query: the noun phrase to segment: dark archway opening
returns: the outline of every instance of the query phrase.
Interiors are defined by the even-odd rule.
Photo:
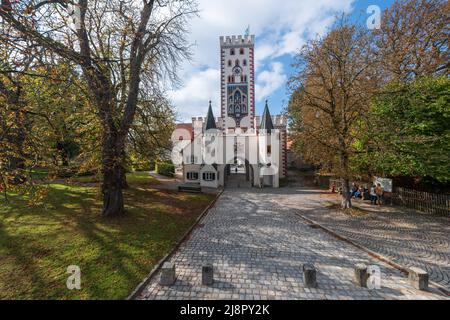
[[[254,184],[254,176],[253,167],[249,163],[247,159],[242,159],[235,156],[234,163],[225,165],[224,174],[224,183],[225,187],[232,188],[237,188],[252,187]]]

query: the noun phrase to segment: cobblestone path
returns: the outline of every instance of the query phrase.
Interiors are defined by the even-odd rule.
[[[177,281],[173,286],[159,286],[159,274],[153,277],[138,299],[345,299],[440,299],[444,298],[434,287],[428,292],[415,290],[408,284],[407,277],[399,271],[375,259],[353,246],[337,239],[322,230],[313,228],[296,214],[320,207],[320,192],[309,190],[296,190],[288,188],[276,190],[238,189],[225,191],[191,235],[170,259],[176,266]],[[372,290],[357,287],[353,281],[353,267],[355,263],[378,264],[382,272],[382,289]],[[301,265],[308,262],[314,263],[318,271],[317,277],[318,288],[306,288],[303,283]],[[201,266],[207,263],[213,263],[215,283],[211,286],[202,286],[201,281]]]
[[[377,212],[372,211],[363,216],[349,216],[335,210],[317,209],[317,205],[331,198],[327,195],[318,196],[314,195],[305,196],[308,199],[297,199],[288,195],[281,195],[280,201],[288,201],[287,206],[298,209],[300,214],[371,250],[383,255],[403,266],[416,266],[428,271],[430,279],[450,291],[450,217],[435,216],[416,212],[398,207],[389,207],[387,212],[383,211]]]

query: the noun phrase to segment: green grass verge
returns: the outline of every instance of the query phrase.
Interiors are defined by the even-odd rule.
[[[137,185],[125,191],[126,216],[115,219],[106,219],[101,217],[101,202],[97,188],[51,183],[43,205],[35,207],[27,207],[26,198],[15,195],[9,195],[10,203],[0,200],[0,299],[122,299],[128,296],[135,287],[162,257],[169,252],[211,200],[214,196],[203,194],[183,194],[171,191],[142,188]],[[68,265],[78,265],[81,269],[81,290],[70,290],[66,289],[67,269]],[[136,181],[141,181],[141,176],[136,176]]]

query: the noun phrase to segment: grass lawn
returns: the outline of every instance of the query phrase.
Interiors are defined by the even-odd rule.
[[[157,179],[153,177],[147,172],[142,171],[140,172],[132,172],[126,173],[127,181],[130,184],[138,184],[142,183],[157,184],[161,183]],[[65,180],[72,183],[97,183],[101,181],[101,177],[94,175],[88,175],[84,176],[74,176]],[[40,169],[35,169],[31,170],[31,175],[33,179],[45,181],[49,180],[49,170],[42,168],[38,168]]]
[[[122,299],[128,296],[135,287],[149,272],[158,260],[162,258],[176,243],[210,202],[214,196],[203,194],[187,194],[153,189],[129,180],[131,187],[125,193],[127,215],[117,219],[105,219],[100,216],[101,208],[101,200],[95,187],[55,184],[51,183],[43,205],[28,208],[25,199],[16,195],[10,195],[9,204],[0,199],[0,299]],[[78,265],[81,269],[81,290],[67,290],[66,285],[67,276],[66,271],[69,265]],[[138,182],[145,178],[137,176]]]
[[[127,178],[127,182],[130,184],[149,183],[153,184],[157,184],[160,182],[155,178],[151,176],[150,176],[148,172],[131,172],[133,173],[128,173],[126,174]],[[69,179],[70,182],[91,183],[101,182],[99,181],[101,180],[98,176],[92,175],[88,175],[90,176],[83,176],[73,177]]]

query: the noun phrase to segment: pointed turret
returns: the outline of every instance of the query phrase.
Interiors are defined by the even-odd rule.
[[[209,130],[210,129],[216,129],[216,124],[215,119],[213,114],[211,105],[211,101],[209,101],[209,107],[205,123],[206,123],[205,127],[205,131]]]
[[[260,128],[262,130],[267,130],[268,133],[270,133],[274,128],[271,116],[269,110],[268,106],[268,102],[266,99],[266,102],[264,110],[262,117]]]

